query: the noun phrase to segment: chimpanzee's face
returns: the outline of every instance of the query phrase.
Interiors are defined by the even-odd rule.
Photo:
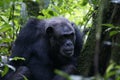
[[[51,45],[55,47],[54,48],[56,47],[56,49],[59,48],[58,50],[61,55],[68,57],[72,56],[74,53],[74,46],[76,37],[74,28],[73,27],[71,23],[67,22],[58,22],[60,23],[55,23],[51,25],[50,24],[50,28],[49,26],[48,28],[47,32],[48,30],[48,35],[51,35],[50,42]]]

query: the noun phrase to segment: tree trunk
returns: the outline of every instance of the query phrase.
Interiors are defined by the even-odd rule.
[[[120,57],[119,59],[120,54],[119,49],[120,51],[120,39],[119,41],[120,37],[120,34],[115,35],[111,36],[110,37],[110,32],[112,31],[107,31],[105,30],[109,28],[110,27],[103,25],[105,26],[102,26],[102,29],[100,43],[100,50],[98,60],[98,72],[102,75],[104,75],[105,72],[107,67],[108,67],[110,59],[111,59],[117,63],[118,64],[120,64]],[[95,62],[94,56],[96,44],[96,38],[95,36],[96,32],[95,32],[97,25],[98,27],[97,22],[98,22],[96,18],[100,17],[98,16],[93,16],[93,28],[92,26],[90,33],[89,31],[88,39],[79,58],[79,67],[78,67],[80,74],[84,75],[85,76],[93,76],[95,73],[95,66],[93,65],[97,64],[93,62]],[[120,25],[120,4],[112,3],[108,0],[106,0],[105,4],[104,2],[103,13],[101,14],[102,16],[102,25],[104,24],[111,24],[116,25],[114,26],[114,30],[116,27],[115,26],[118,26]],[[98,13],[94,14],[97,15],[98,15]],[[110,44],[112,43],[114,44],[112,45]],[[120,32],[120,27],[119,30]],[[118,43],[116,44],[113,43]],[[100,5],[102,5],[101,3]]]
[[[81,55],[80,55],[78,63],[79,63],[78,69],[81,75],[88,76],[89,75],[89,71],[93,62],[94,58],[95,46],[96,41],[95,38],[96,31],[95,30],[95,26],[93,26],[90,31],[86,42],[84,46],[83,45],[83,50],[81,51]]]
[[[115,3],[110,5],[113,6],[113,9],[114,10],[112,14],[112,20],[111,21],[113,25],[115,25],[115,28],[114,28],[116,32],[118,31],[118,33],[112,37],[112,43],[114,44],[112,45],[112,55],[111,58],[114,62],[117,63],[118,65],[120,65],[120,33],[119,32],[120,31],[120,3],[116,4]],[[116,29],[115,28],[116,28]]]

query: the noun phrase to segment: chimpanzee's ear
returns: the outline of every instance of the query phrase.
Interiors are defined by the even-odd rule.
[[[52,36],[54,31],[52,26],[48,26],[50,27],[47,27],[45,31],[46,31],[46,33],[50,38]]]

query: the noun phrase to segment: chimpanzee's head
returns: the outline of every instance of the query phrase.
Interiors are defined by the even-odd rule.
[[[74,53],[74,46],[76,38],[75,31],[73,26],[71,22],[70,22],[66,19],[62,17],[56,17],[49,20],[46,20],[46,26],[45,24],[46,28],[46,30],[45,28],[47,34],[50,38],[48,39],[50,39],[50,43],[51,47],[52,47],[57,50],[58,50],[59,53],[64,56],[69,57],[73,55]]]

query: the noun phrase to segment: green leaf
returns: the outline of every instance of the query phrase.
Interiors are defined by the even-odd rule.
[[[99,2],[99,0],[90,0],[90,3],[94,5],[95,6],[97,6]]]
[[[8,59],[11,61],[15,60],[13,61],[22,60],[24,61],[26,59],[22,57],[15,57],[13,58]]]
[[[82,0],[82,1],[81,5],[84,6],[88,3],[88,0]]]
[[[0,16],[3,21],[7,23],[8,23],[8,18],[5,16]]]
[[[114,63],[110,65],[109,65],[106,71],[106,73],[108,73],[114,68],[115,64]]]
[[[115,26],[111,24],[102,24],[102,26],[106,26],[109,27],[114,28]]]
[[[14,41],[10,38],[2,38],[0,41],[0,43],[9,42]]]
[[[0,32],[4,32],[10,30],[12,28],[5,26],[7,27],[0,27]]]
[[[11,0],[0,0],[0,8],[3,9],[9,8],[9,5]]]
[[[111,77],[116,74],[116,71],[112,71],[108,73],[107,72],[106,77],[107,79]]]
[[[28,80],[26,76],[22,75],[24,79],[24,80]]]
[[[120,65],[116,65],[115,67],[116,69],[120,69]]]
[[[9,69],[7,65],[5,65],[2,73],[1,72],[2,77],[6,75]]]
[[[119,31],[110,31],[109,35],[112,36],[113,36],[119,33]]]
[[[67,80],[71,80],[69,75],[66,73],[62,71],[56,69],[55,72],[57,74],[67,79]]]

